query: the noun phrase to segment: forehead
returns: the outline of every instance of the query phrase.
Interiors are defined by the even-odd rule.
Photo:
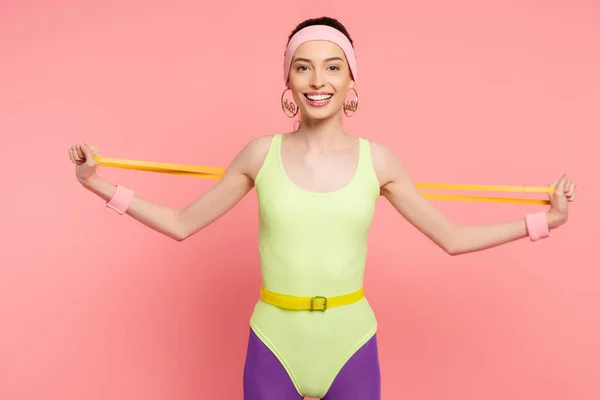
[[[334,57],[339,57],[345,60],[347,60],[343,51],[338,45],[329,41],[321,40],[316,41],[309,41],[304,43],[297,48],[294,54],[294,59],[299,58],[303,58],[315,61],[323,60]]]

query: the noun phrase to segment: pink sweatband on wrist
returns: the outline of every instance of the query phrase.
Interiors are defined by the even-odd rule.
[[[535,213],[527,214],[525,218],[528,234],[532,242],[550,236],[549,231],[548,222],[546,212],[539,212]]]
[[[324,25],[313,25],[302,29],[295,34],[290,40],[286,48],[284,56],[284,82],[287,86],[292,58],[297,48],[302,44],[309,41],[329,41],[339,46],[344,52],[352,74],[353,80],[356,81],[357,75],[357,65],[354,50],[352,45],[346,36],[338,30],[332,27]]]
[[[115,192],[109,202],[106,203],[106,206],[116,211],[121,215],[125,213],[128,209],[132,202],[134,198],[134,191],[121,186],[117,185]]]

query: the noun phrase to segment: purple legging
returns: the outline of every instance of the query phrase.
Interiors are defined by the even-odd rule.
[[[299,400],[303,398],[296,390],[287,372],[269,348],[250,330],[249,340],[243,378],[244,400]],[[322,400],[380,400],[381,396],[380,381],[380,371],[376,336],[374,336],[361,347],[349,360],[339,372],[326,395]]]

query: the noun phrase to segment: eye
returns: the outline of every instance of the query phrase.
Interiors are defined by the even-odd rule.
[[[299,66],[297,69],[297,71],[306,71],[308,67],[306,66]]]
[[[329,68],[335,70],[333,71],[337,71],[341,69],[337,66],[330,66]]]

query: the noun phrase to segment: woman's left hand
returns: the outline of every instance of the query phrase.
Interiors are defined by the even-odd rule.
[[[555,188],[555,191],[549,195],[551,206],[548,216],[550,228],[555,228],[562,225],[568,221],[568,202],[574,201],[577,193],[576,185],[565,175],[563,175],[560,180],[549,185],[549,187]]]

